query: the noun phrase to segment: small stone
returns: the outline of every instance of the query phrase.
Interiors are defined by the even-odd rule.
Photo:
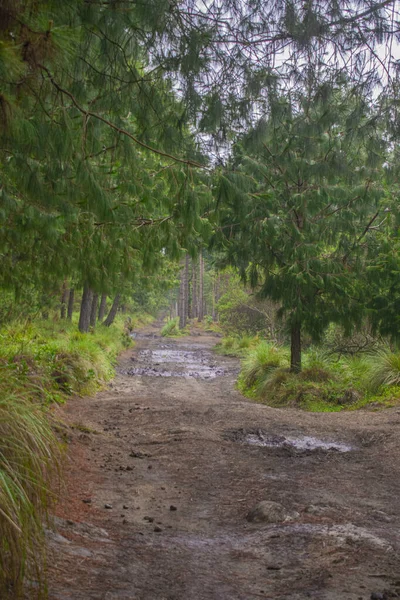
[[[370,600],[385,600],[385,596],[383,593],[377,592],[373,592],[372,594],[371,592]]]
[[[285,521],[285,519],[289,517],[288,513],[281,504],[271,501],[263,501],[258,504],[247,514],[246,519],[250,522],[258,522],[275,523]]]
[[[170,511],[177,511],[177,507],[173,505],[170,506]]]
[[[91,504],[92,500],[89,498],[85,498],[87,499],[83,499],[82,502],[86,504]]]
[[[162,532],[162,529],[158,526],[156,525],[154,528],[154,532]]]
[[[152,469],[152,465],[148,465],[148,468],[149,470]]]
[[[112,505],[107,503],[104,505],[105,510],[106,509],[112,509]]]
[[[129,508],[129,506],[125,505],[123,505],[123,509],[126,510],[130,509]]]
[[[133,467],[129,466],[127,466],[126,469],[126,471],[133,471]]]
[[[154,522],[154,518],[152,517],[146,516],[142,519],[144,520],[150,522],[148,523],[152,523]]]

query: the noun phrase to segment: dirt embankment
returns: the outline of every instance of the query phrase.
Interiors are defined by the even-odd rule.
[[[63,502],[58,508],[57,533],[49,534],[50,600],[254,600],[260,598],[296,600],[306,598],[338,600],[400,597],[400,411],[393,409],[376,413],[367,411],[321,414],[269,408],[246,401],[234,388],[237,360],[218,357],[210,351],[216,340],[206,336],[166,340],[158,337],[155,329],[139,337],[136,348],[125,353],[120,362],[119,373],[109,389],[92,398],[75,399],[59,410],[59,416],[67,423],[70,440],[66,489],[62,490]]]

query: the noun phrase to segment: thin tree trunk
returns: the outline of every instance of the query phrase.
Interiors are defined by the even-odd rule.
[[[219,301],[220,297],[220,275],[219,272],[215,279],[214,284],[214,288],[213,309],[213,319],[214,321],[218,321],[218,314],[217,305]]]
[[[88,333],[90,325],[90,320],[92,304],[93,293],[87,284],[85,284],[83,292],[80,311],[79,324],[78,326],[81,333]]]
[[[67,318],[70,322],[72,319],[74,303],[74,292],[75,294],[74,288],[70,288],[69,293],[68,303]]]
[[[185,261],[185,265],[184,288],[184,305],[185,321],[185,325],[186,325],[189,315],[189,256],[190,255],[186,254]]]
[[[291,371],[297,373],[301,371],[301,323],[294,323],[291,327]]]
[[[93,295],[91,308],[90,321],[90,326],[95,329],[96,324],[98,308],[98,299],[99,297],[97,293],[94,293]]]
[[[198,307],[199,305],[198,312],[198,321],[201,322],[204,317],[204,262],[203,258],[202,253],[200,253],[199,260],[199,296]]]
[[[111,326],[114,321],[115,317],[117,313],[120,300],[120,293],[117,293],[115,297],[111,308],[108,315],[103,324],[103,325],[108,327]]]
[[[180,276],[180,282],[179,295],[178,306],[179,324],[179,328],[182,329],[186,326],[185,300],[185,271],[186,261],[184,264],[182,261],[182,266]]]
[[[68,296],[68,290],[67,283],[68,282],[64,281],[62,291],[61,301],[60,312],[60,316],[63,321],[66,317],[67,306]]]
[[[106,294],[102,294],[100,304],[98,315],[98,320],[101,322],[104,318],[106,310],[107,295]]]
[[[197,279],[197,261],[194,259],[192,259],[192,317],[197,319],[198,315],[198,302]]]

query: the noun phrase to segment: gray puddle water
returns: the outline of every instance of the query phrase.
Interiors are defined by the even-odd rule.
[[[356,448],[348,444],[342,442],[320,439],[313,436],[303,435],[295,436],[291,435],[287,436],[270,434],[260,429],[256,430],[240,430],[235,432],[231,432],[227,434],[228,439],[252,446],[276,449],[282,448],[290,450],[291,449],[301,452],[318,451],[326,451],[324,452],[334,451],[342,453],[346,453],[355,450]]]
[[[144,349],[139,351],[136,356],[132,357],[135,365],[124,371],[124,374],[134,376],[173,377],[205,379],[211,379],[231,373],[232,369],[229,370],[216,364],[214,355],[210,352],[203,350],[202,344],[180,344],[180,349],[177,349],[171,345],[165,344],[156,349]]]
[[[275,447],[291,447],[301,451],[314,450],[318,450],[318,449],[327,451],[331,450],[335,450],[339,452],[348,452],[354,449],[351,446],[343,443],[322,440],[311,436],[292,437],[268,435],[261,432],[256,434],[248,434],[244,441],[251,445],[274,448]]]

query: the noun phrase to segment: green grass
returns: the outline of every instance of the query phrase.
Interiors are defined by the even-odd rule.
[[[0,598],[19,598],[22,594],[25,577],[38,582],[35,594],[29,597],[40,597],[44,592],[45,586],[42,574],[42,567],[44,560],[44,541],[43,524],[47,517],[47,511],[52,499],[49,485],[59,464],[60,447],[53,432],[45,408],[33,399],[37,396],[37,384],[21,383],[18,378],[3,365],[0,369]]]
[[[163,327],[161,331],[161,336],[166,337],[176,336],[180,334],[179,323],[179,317],[177,317],[173,319],[169,319]]]
[[[256,346],[260,341],[257,336],[241,335],[235,336],[228,336],[223,338],[220,343],[215,346],[215,351],[219,354],[229,356],[234,356],[241,357],[246,355],[246,351],[251,348]]]
[[[241,338],[231,336],[224,339],[216,348],[219,353],[241,357],[241,369],[238,379],[237,386],[244,395],[257,401],[276,407],[292,406],[315,412],[332,412],[344,410],[354,410],[368,406],[377,410],[381,407],[394,406],[400,402],[400,353],[392,352],[388,349],[382,349],[371,354],[348,357],[338,357],[328,353],[322,348],[309,348],[303,354],[303,368],[300,374],[291,373],[290,367],[289,349],[256,338],[246,339],[241,344]]]
[[[45,596],[45,583],[43,575],[44,555],[44,532],[43,528],[53,496],[50,491],[50,483],[54,481],[54,473],[60,468],[61,446],[56,438],[57,424],[52,424],[49,409],[51,403],[64,401],[72,394],[86,395],[94,393],[113,377],[117,356],[125,348],[132,344],[125,317],[120,315],[109,329],[99,325],[93,333],[79,334],[75,323],[55,321],[14,322],[0,329],[0,598],[18,598],[27,593],[23,584],[27,580],[38,582],[34,589],[28,592],[28,598],[41,598]]]

